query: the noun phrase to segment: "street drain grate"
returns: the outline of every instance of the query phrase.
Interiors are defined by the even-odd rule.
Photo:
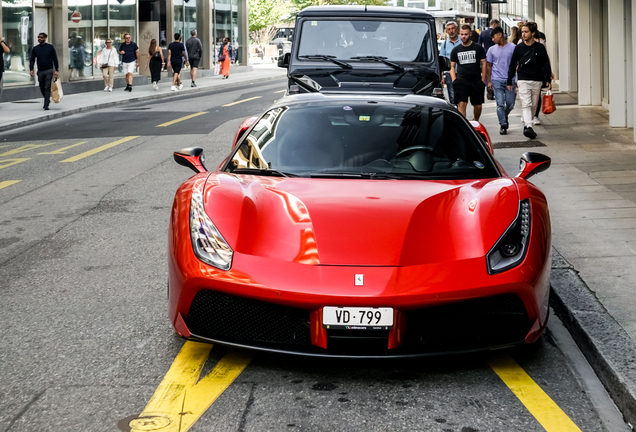
[[[532,140],[527,141],[500,142],[492,143],[493,150],[494,149],[519,148],[543,147],[546,147],[546,145],[540,141]]]
[[[141,107],[137,108],[125,108],[122,110],[149,110],[152,108],[150,107]]]

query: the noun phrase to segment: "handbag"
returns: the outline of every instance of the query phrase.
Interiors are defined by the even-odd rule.
[[[221,68],[220,67],[220,63],[217,63],[214,68],[214,75],[219,75],[220,73]]]
[[[495,91],[489,88],[487,90],[486,97],[487,95],[487,100],[495,100],[494,92]]]
[[[556,109],[552,93],[549,89],[543,97],[542,102],[542,113],[545,114],[549,114],[553,113]]]
[[[222,62],[225,61],[226,57],[226,55],[222,53],[218,55],[218,61]]]
[[[100,69],[107,69],[109,65],[108,64],[110,57],[110,56],[112,53],[112,49],[111,47],[107,61],[107,62],[100,65]]]
[[[54,81],[51,86],[51,99],[52,99],[54,103],[58,103],[62,100],[63,96],[63,93],[61,81],[57,78],[55,78]]]

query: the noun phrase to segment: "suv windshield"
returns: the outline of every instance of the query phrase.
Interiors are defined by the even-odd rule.
[[[299,57],[319,54],[333,56],[338,59],[347,60],[357,57],[380,56],[392,61],[415,62],[432,62],[432,50],[429,33],[429,27],[427,23],[420,22],[352,20],[341,21],[335,20],[305,20],[302,24],[301,38],[298,53]]]
[[[267,112],[241,142],[225,170],[231,172],[259,175],[293,176],[360,178],[413,178],[474,179],[498,177],[499,175],[482,143],[468,124],[456,113],[439,108],[403,103],[377,103],[372,101],[338,102],[333,101],[275,108]]]

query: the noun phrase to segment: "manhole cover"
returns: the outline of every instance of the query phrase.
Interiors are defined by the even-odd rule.
[[[124,110],[149,110],[152,108],[150,107],[141,107],[137,108],[124,108]]]
[[[28,104],[37,104],[42,102],[40,101],[35,101],[26,100],[22,101],[14,101],[11,103]]]
[[[493,150],[494,149],[519,148],[543,147],[546,147],[546,145],[540,141],[534,140],[529,140],[527,141],[500,142],[492,143]]]

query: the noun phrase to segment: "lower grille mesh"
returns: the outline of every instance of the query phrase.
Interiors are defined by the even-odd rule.
[[[407,312],[407,320],[405,348],[420,351],[432,352],[479,349],[509,344],[523,340],[529,331],[531,324],[522,301],[517,295],[507,294],[430,308],[415,310]]]
[[[191,332],[198,336],[232,342],[257,342],[281,344],[298,346],[310,345],[309,312],[305,310],[230,295],[210,290],[202,290],[196,294],[185,322]]]

